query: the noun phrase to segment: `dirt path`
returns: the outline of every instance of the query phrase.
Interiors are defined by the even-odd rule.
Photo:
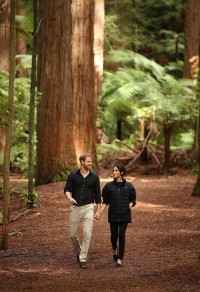
[[[101,220],[95,222],[88,262],[89,270],[81,270],[78,265],[68,236],[68,216],[69,204],[66,200],[62,190],[65,183],[57,183],[37,188],[41,201],[35,212],[30,213],[10,224],[10,231],[19,233],[15,236],[10,237],[9,250],[0,252],[0,291],[128,291],[200,291],[200,199],[194,198],[190,196],[195,181],[195,177],[186,177],[174,176],[169,178],[155,177],[131,178],[137,190],[137,205],[133,211],[133,223],[128,227],[127,234],[126,251],[123,269],[116,268],[113,262],[109,238],[109,226],[107,222],[107,211],[102,215]],[[106,180],[101,180],[103,185]]]

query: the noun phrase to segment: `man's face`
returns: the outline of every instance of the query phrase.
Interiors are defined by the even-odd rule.
[[[90,157],[86,157],[86,160],[85,161],[81,161],[81,163],[82,167],[86,170],[90,170],[92,166],[92,158]]]

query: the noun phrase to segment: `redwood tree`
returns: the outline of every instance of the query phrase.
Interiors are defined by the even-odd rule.
[[[38,37],[38,90],[41,94],[38,110],[37,129],[37,156],[36,185],[41,184],[48,183],[54,180],[57,175],[63,173],[69,168],[76,165],[76,160],[73,133],[73,126],[74,112],[72,84],[72,66],[71,62],[72,56],[72,44],[71,36],[72,28],[71,1],[53,1],[41,0],[39,3],[39,26]]]
[[[83,1],[74,0],[72,3],[72,70],[73,96],[73,114],[74,118],[73,120],[74,142],[76,155],[77,159],[82,152],[90,152],[95,154],[96,150],[96,116],[97,100],[95,96],[95,79],[94,56],[93,45],[94,47],[94,1],[90,0],[81,0]]]
[[[190,59],[194,56],[198,56],[199,52],[199,48],[200,28],[200,0],[186,0],[185,13],[185,44],[184,65],[184,77],[187,78],[192,79],[191,66]]]
[[[72,168],[77,167],[79,155],[83,152],[90,152],[95,155],[96,149],[96,118],[97,100],[95,88],[94,47],[94,1],[90,0],[56,1],[48,1],[42,0],[40,3],[40,25],[38,43],[38,91],[41,92],[41,98],[38,109],[38,120],[37,127],[38,139],[36,184],[48,183],[54,180],[58,175],[62,175]]]

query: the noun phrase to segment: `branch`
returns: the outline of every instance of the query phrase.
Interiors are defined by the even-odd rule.
[[[146,147],[150,134],[151,136],[152,129],[151,129],[148,134],[144,141],[141,151],[140,151],[133,161],[130,162],[127,166],[127,171],[130,170],[130,169],[134,163],[140,156],[144,150],[145,146]]]
[[[14,222],[15,221],[22,216],[23,216],[30,212],[35,212],[35,210],[29,209],[28,209],[24,212],[19,214],[10,220],[10,222]]]
[[[139,151],[131,147],[127,144],[119,140],[120,139],[115,139],[115,142],[119,143],[125,146],[129,149],[136,153],[140,152]]]

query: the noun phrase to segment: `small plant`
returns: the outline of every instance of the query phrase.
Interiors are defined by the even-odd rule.
[[[65,174],[65,172],[61,172],[57,175],[55,176],[53,181],[56,182],[58,182],[65,181],[68,175],[69,175],[69,171],[68,170]]]
[[[16,187],[12,188],[11,193],[12,194],[20,195],[18,196],[21,198],[20,203],[20,207],[24,202],[25,201],[26,201],[26,205],[29,206],[32,202],[32,201],[36,202],[34,201],[40,201],[39,196],[37,192],[33,192],[31,195],[31,201],[30,199],[30,195],[26,189],[25,188],[23,184],[19,183]]]

